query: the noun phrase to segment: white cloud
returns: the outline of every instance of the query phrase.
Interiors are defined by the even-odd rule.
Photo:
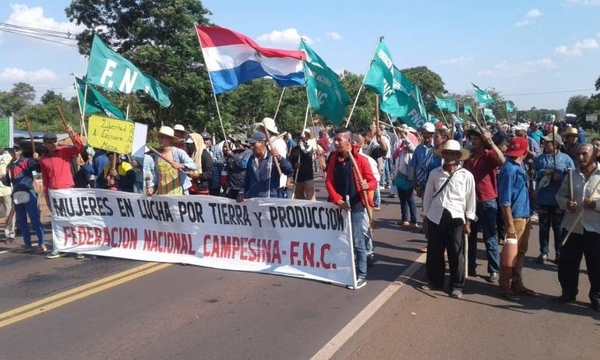
[[[494,65],[491,69],[484,70],[477,73],[478,77],[499,78],[509,78],[520,77],[529,74],[554,69],[557,67],[553,60],[549,58],[539,58],[541,59],[532,60],[520,63],[511,63],[506,60]]]
[[[591,50],[596,49],[600,47],[600,44],[594,39],[590,38],[588,39],[584,39],[576,42],[571,46],[561,45],[555,48],[555,52],[561,55],[571,57],[577,57],[583,55],[584,50]]]
[[[531,9],[533,10],[529,10],[524,17],[532,19],[541,17],[543,14],[540,10],[536,9]]]
[[[43,68],[38,70],[32,71],[27,71],[22,69],[16,68],[4,68],[0,73],[0,81],[12,83],[13,82],[19,82],[21,81],[31,83],[41,82],[53,80],[56,80],[57,76],[53,71]]]
[[[312,44],[312,39],[305,35],[300,35],[297,29],[293,28],[289,28],[281,31],[275,30],[270,33],[259,36],[258,39],[259,42],[263,42],[271,44],[283,45],[287,45],[293,47],[299,46],[301,40],[303,37],[308,44]]]
[[[522,21],[515,23],[515,27],[521,27],[526,26],[531,24],[533,23],[529,20],[525,20],[523,21]]]
[[[330,39],[335,41],[339,41],[343,38],[342,37],[339,33],[335,32],[329,32],[325,35]]]
[[[462,57],[439,60],[441,61],[438,62],[442,65],[450,65],[463,66],[474,61],[474,57],[468,57],[460,56]]]

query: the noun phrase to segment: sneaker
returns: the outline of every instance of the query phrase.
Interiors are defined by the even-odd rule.
[[[560,261],[560,253],[559,253],[557,254],[556,255],[556,259],[555,257],[554,263],[558,265]]]
[[[540,264],[544,264],[548,259],[548,255],[544,253],[542,253],[537,257],[536,262]]]
[[[354,290],[359,289],[365,286],[366,284],[366,279],[362,277],[360,277],[357,279],[356,286],[355,288],[353,285],[348,286],[348,288]]]
[[[496,272],[492,272],[488,278],[488,282],[491,283],[497,283],[499,279],[499,274]]]
[[[22,251],[25,252],[30,252],[34,249],[33,248],[30,244],[29,246],[27,245],[23,245],[22,247]]]
[[[78,260],[80,260],[85,258],[85,255],[80,253],[78,253],[75,255],[75,259]]]
[[[61,253],[60,253],[57,251],[52,251],[50,254],[46,255],[46,259],[53,259],[61,257]]]
[[[370,254],[368,255],[367,256],[367,267],[373,267],[375,264],[375,259],[374,254]]]
[[[47,248],[46,245],[41,245],[38,250],[40,253],[44,253],[47,252]]]
[[[6,243],[13,243],[15,239],[13,238],[15,237],[10,237],[6,239]]]
[[[463,292],[461,290],[455,289],[451,292],[450,296],[453,298],[457,299],[461,299],[463,296]]]

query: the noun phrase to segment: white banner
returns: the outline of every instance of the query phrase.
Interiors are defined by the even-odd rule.
[[[311,279],[345,285],[353,285],[355,276],[351,238],[350,220],[347,212],[330,203],[301,200],[273,199],[252,199],[239,203],[225,198],[209,196],[156,196],[149,198],[144,195],[95,189],[50,190],[54,248],[60,251],[150,261],[180,263],[232,270],[258,272]]]

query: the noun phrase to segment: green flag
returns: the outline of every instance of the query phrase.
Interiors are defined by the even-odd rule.
[[[442,110],[444,109],[450,111],[448,112],[455,113],[456,111],[456,101],[453,99],[442,99],[435,97],[437,106]]]
[[[484,116],[490,119],[491,120],[495,120],[496,118],[492,110],[493,109],[485,108],[484,109],[484,113],[483,111]]]
[[[478,103],[483,104],[489,104],[493,103],[493,99],[491,95],[487,92],[479,88],[479,87],[472,83],[474,90]]]
[[[399,117],[406,113],[406,107],[403,107],[398,103],[394,89],[394,66],[391,55],[384,42],[380,40],[369,68],[363,80],[364,85],[375,92],[380,96],[380,109],[384,112],[389,114],[394,117]]]
[[[507,101],[505,102],[506,110],[509,114],[510,113],[514,112],[514,108],[512,103],[511,101]]]
[[[125,119],[126,115],[117,107],[91,86],[87,84],[87,95],[85,92],[86,83],[82,80],[78,78],[74,78],[76,79],[75,85],[77,90],[78,99],[81,110],[85,114],[103,113],[109,117],[121,119]],[[84,105],[84,98],[85,100],[85,108]]]
[[[338,125],[344,116],[347,105],[350,104],[350,99],[342,86],[336,73],[328,67],[321,57],[316,54],[303,40],[301,43],[301,50],[305,51],[307,55],[307,59],[304,63],[308,101],[311,108],[321,115],[327,118],[334,124]]]
[[[470,115],[471,113],[471,106],[467,104],[464,104],[463,107],[463,111],[466,115]]]
[[[408,125],[418,129],[427,121],[427,113],[423,101],[419,87],[407,78],[398,68],[394,66],[394,84],[393,86],[398,103],[405,112],[397,115]]]
[[[95,34],[90,54],[88,68],[86,78],[87,83],[100,86],[112,91],[128,94],[135,92],[139,94],[147,94],[156,101],[163,107],[168,107],[172,104],[169,98],[169,89],[153,78],[143,73],[128,60],[124,58],[105,45],[97,35]]]

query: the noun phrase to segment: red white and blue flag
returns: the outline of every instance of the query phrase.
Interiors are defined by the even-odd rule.
[[[208,27],[196,25],[196,30],[205,62],[211,78],[215,95],[237,88],[240,84],[245,83],[257,78],[270,77],[281,87],[305,84],[303,62],[306,58],[304,51],[297,51],[267,48],[260,46],[249,37],[228,29],[219,27]]]

